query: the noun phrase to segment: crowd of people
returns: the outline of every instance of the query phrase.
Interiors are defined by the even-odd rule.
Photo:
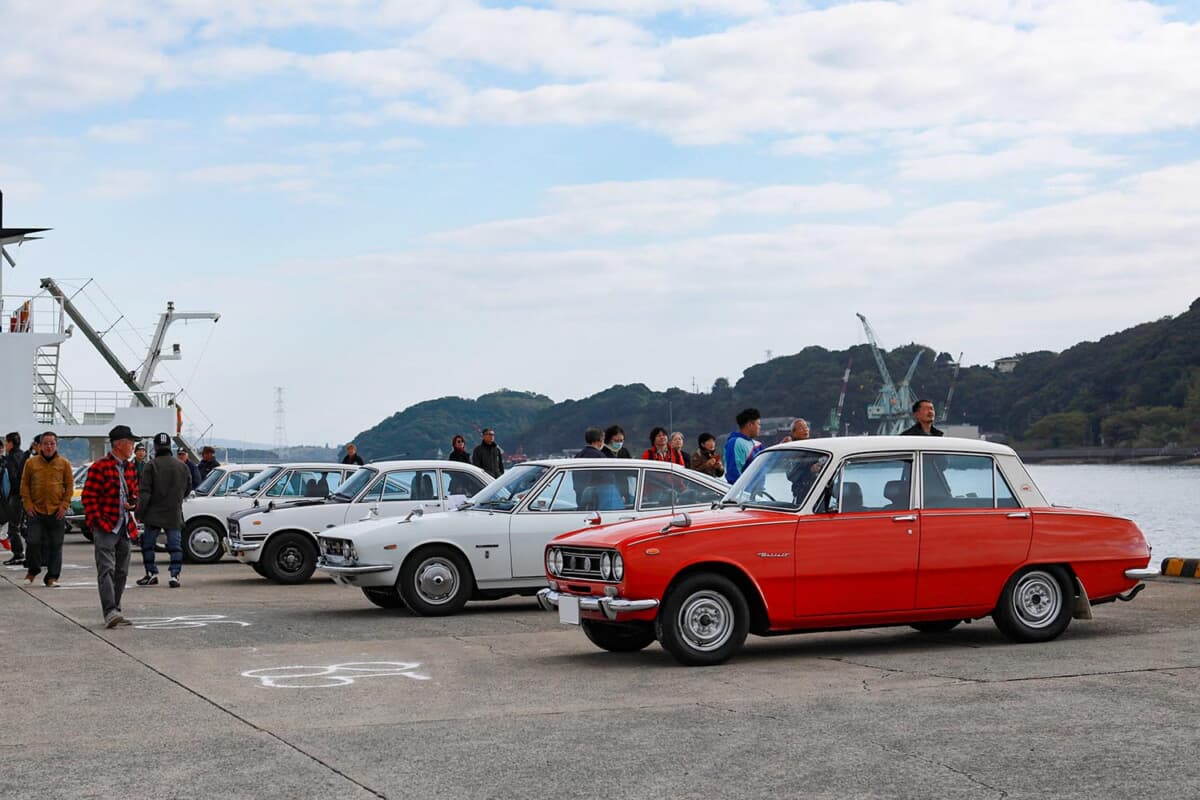
[[[173,454],[170,435],[161,432],[153,437],[154,459],[148,461],[146,448],[126,425],[118,425],[109,432],[109,452],[89,466],[82,492],[85,524],[92,535],[101,608],[106,627],[128,624],[120,608],[134,542],[140,545],[146,575],[135,582],[143,587],[159,583],[155,545],[163,534],[170,557],[168,585],[175,589],[181,585],[183,501],[219,463],[211,446],[202,449],[200,463],[193,463],[184,448]],[[74,471],[69,460],[58,451],[58,437],[52,430],[37,435],[30,451],[22,451],[20,434],[12,431],[5,436],[4,454],[0,461],[0,524],[5,525],[5,544],[12,554],[3,564],[25,566],[24,584],[33,585],[40,577],[47,588],[59,586],[67,515],[74,493]]]

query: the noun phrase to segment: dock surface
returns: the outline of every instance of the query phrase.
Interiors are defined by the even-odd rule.
[[[142,796],[165,798],[483,798],[592,797],[647,798],[1178,798],[1199,796],[1200,585],[1152,584],[1133,602],[1097,606],[1094,621],[1074,621],[1062,638],[1044,645],[1013,645],[985,619],[936,636],[901,628],[749,639],[743,652],[726,666],[681,668],[656,644],[637,654],[606,654],[527,597],[472,604],[459,616],[426,619],[374,607],[359,593],[320,579],[304,586],[275,586],[237,562],[185,567],[183,588],[168,589],[164,556],[158,587],[136,587],[141,556],[135,552],[123,609],[136,625],[108,630],[101,625],[91,548],[74,533],[67,538],[61,588],[23,587],[21,567],[0,570],[0,797],[95,798]]]

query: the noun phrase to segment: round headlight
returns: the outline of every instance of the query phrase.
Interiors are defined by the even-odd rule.
[[[555,548],[554,555],[554,573],[557,575],[561,575],[563,568],[563,556],[561,550]]]
[[[613,557],[613,575],[615,580],[619,581],[623,580],[624,570],[623,558],[619,553],[615,553]]]
[[[547,572],[551,574],[556,574],[554,563],[554,549],[550,548],[546,553],[545,564]]]
[[[601,577],[605,580],[611,579],[612,575],[612,556],[606,552],[602,554],[600,561],[600,567]]]

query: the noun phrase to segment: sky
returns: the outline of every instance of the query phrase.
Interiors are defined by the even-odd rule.
[[[1200,2],[1153,3],[1122,0],[915,0],[911,2],[795,2],[791,0],[548,0],[515,3],[474,0],[59,0],[50,14],[44,2],[0,0],[0,180],[6,225],[55,229],[14,252],[17,268],[3,267],[5,294],[33,294],[44,275],[63,282],[132,367],[168,299],[182,310],[218,310],[222,320],[171,328],[185,356],[162,370],[163,389],[181,390],[187,430],[216,437],[273,442],[276,387],[283,387],[287,443],[339,443],[413,403],[448,395],[472,397],[504,387],[576,400],[618,383],[707,390],[718,376],[736,381],[747,366],[815,344],[837,350],[864,342],[860,311],[887,349],[917,341],[976,365],[1018,352],[1065,347],[1187,309],[1200,292]],[[117,382],[79,336],[64,348],[63,373],[75,388],[116,389]]]

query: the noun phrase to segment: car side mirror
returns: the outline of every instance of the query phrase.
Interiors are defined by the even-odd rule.
[[[409,512],[409,514],[405,518],[405,522],[410,521],[415,518],[419,518],[423,516],[424,512],[422,508],[416,508]]]
[[[670,520],[660,531],[660,533],[668,533],[673,528],[687,528],[691,526],[692,520],[689,514],[685,512],[681,512],[670,519]]]
[[[587,524],[592,525],[602,525],[602,518],[599,512],[593,512],[587,519]]]

